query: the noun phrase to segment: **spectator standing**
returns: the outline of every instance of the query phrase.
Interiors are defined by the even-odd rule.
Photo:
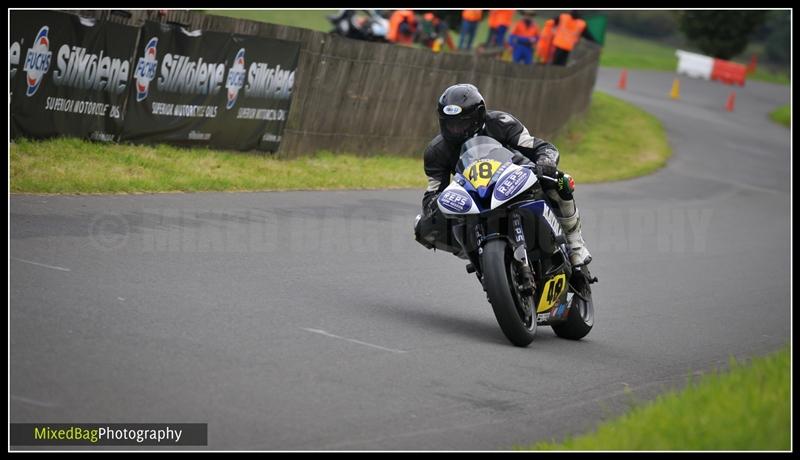
[[[575,10],[570,13],[563,13],[559,15],[556,24],[558,26],[553,40],[553,44],[555,48],[553,59],[553,64],[565,66],[567,63],[569,55],[580,39],[586,28],[586,23]]]
[[[488,43],[489,46],[496,46],[501,47],[505,46],[505,36],[512,23],[513,17],[515,10],[491,10],[488,19],[488,24],[490,28],[490,33]]]
[[[408,45],[412,46],[417,29],[417,22],[412,10],[395,10],[390,18],[388,34],[387,35],[387,40],[394,43]]]
[[[543,64],[547,64],[551,61],[553,53],[553,40],[555,33],[555,19],[547,19],[544,24],[536,49],[537,62]]]
[[[522,12],[522,19],[516,23],[508,42],[513,46],[512,57],[513,62],[518,63],[531,64],[532,62],[534,47],[538,39],[539,33],[538,28],[533,19],[535,12]]]
[[[469,50],[472,48],[472,44],[478,25],[482,18],[482,10],[463,10],[462,15],[462,20],[459,44],[459,49],[464,49]]]

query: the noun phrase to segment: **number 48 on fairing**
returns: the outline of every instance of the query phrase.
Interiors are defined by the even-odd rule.
[[[472,163],[468,168],[467,177],[474,187],[487,186],[494,174],[501,165],[501,163],[495,160],[480,160]]]

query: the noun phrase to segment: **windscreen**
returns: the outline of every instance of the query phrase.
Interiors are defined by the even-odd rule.
[[[511,162],[514,155],[511,151],[503,147],[501,143],[491,137],[485,136],[476,136],[468,140],[462,145],[459,162],[456,167],[456,172],[461,173],[471,164],[477,160],[492,159],[499,161],[501,163]]]

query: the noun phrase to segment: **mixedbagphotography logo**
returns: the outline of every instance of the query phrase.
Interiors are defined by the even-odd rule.
[[[89,233],[91,244],[102,250],[114,250],[123,247],[128,241],[130,229],[127,221],[123,216],[115,214],[100,214],[93,217],[90,222],[89,229]]]
[[[67,423],[10,423],[10,446],[91,446],[95,445],[124,446],[207,446],[207,423],[77,423],[73,424]]]

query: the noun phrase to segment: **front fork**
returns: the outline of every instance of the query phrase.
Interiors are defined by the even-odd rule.
[[[528,260],[526,243],[520,215],[516,212],[511,212],[511,219],[513,235],[511,235],[513,250],[513,258],[519,262],[520,284],[521,288],[519,293],[525,296],[532,296],[535,288],[532,271]]]
[[[517,266],[520,278],[520,294],[527,296],[533,296],[535,289],[535,284],[532,271],[527,254],[527,249],[521,217],[517,212],[510,212],[512,232],[507,238],[512,248],[512,252],[514,259],[518,262]],[[473,273],[479,265],[477,260],[473,260],[472,255],[479,256],[480,250],[488,239],[503,237],[498,233],[491,232],[487,235],[483,235],[481,225],[476,223],[473,227],[474,231],[474,238],[478,251],[467,251],[471,263],[467,265],[467,273]],[[464,246],[464,242],[457,236],[457,240]],[[482,274],[477,272],[478,279],[481,280]]]

